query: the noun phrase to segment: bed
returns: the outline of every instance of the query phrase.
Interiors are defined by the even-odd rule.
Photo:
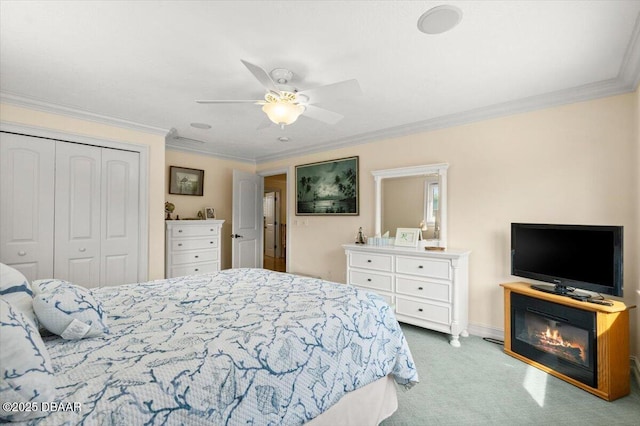
[[[233,269],[211,274],[175,278],[92,290],[91,294],[101,305],[108,327],[108,335],[67,341],[55,335],[43,338],[53,365],[56,402],[80,404],[80,410],[62,410],[28,422],[35,425],[80,424],[295,425],[310,422],[315,425],[362,422],[361,414],[373,416],[367,423],[375,424],[395,411],[395,383],[407,389],[418,382],[418,375],[407,343],[391,308],[377,295],[348,286],[311,278],[259,269]],[[380,413],[363,413],[363,402],[380,409]]]

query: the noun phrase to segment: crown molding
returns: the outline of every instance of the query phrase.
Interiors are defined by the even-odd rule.
[[[40,111],[98,123],[127,129],[160,135],[166,135],[170,130],[134,122],[119,118],[107,116],[64,106],[50,103],[5,92],[0,92],[0,102]]]
[[[176,151],[200,155],[204,155],[225,160],[236,161],[250,164],[255,165],[257,164],[255,160],[251,158],[242,157],[230,155],[207,151],[200,148],[177,145],[173,142],[167,140],[165,143],[166,150]]]

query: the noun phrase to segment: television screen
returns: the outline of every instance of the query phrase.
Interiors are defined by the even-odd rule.
[[[571,287],[619,296],[622,296],[622,227],[613,226],[563,225],[512,223],[512,275],[553,283],[560,287]]]

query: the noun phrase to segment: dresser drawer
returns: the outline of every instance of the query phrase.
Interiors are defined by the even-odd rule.
[[[444,302],[446,303],[451,302],[451,285],[448,283],[440,283],[429,281],[407,278],[398,276],[396,279],[396,292],[408,295]]]
[[[393,257],[391,255],[387,255],[363,253],[351,253],[350,260],[350,266],[376,270],[382,271],[386,271],[391,272],[393,263],[392,261]]]
[[[196,264],[192,265],[180,266],[171,268],[171,276],[176,277],[188,275],[208,273],[215,272],[220,270],[219,262],[212,262],[208,263]]]
[[[218,235],[218,228],[219,227],[205,224],[201,225],[200,224],[195,226],[193,225],[177,225],[172,227],[172,237],[206,236],[204,235]]]
[[[396,256],[396,273],[406,274],[450,280],[451,279],[450,264],[450,260],[430,259]]]
[[[426,302],[421,302],[409,299],[406,299],[400,296],[396,296],[396,312],[400,315],[405,315],[432,322],[442,324],[447,326],[451,324],[451,310],[449,306],[445,306],[433,304]]]
[[[182,253],[177,253],[173,255],[173,264],[178,265],[190,263],[203,262],[209,262],[218,260],[218,252],[214,250],[202,250],[200,251],[194,251]]]
[[[201,239],[181,240],[173,240],[171,244],[171,251],[188,250],[205,249],[210,248],[214,249],[218,247],[218,238],[214,237],[214,238]]]
[[[350,270],[349,277],[349,283],[357,286],[380,290],[392,292],[393,290],[393,281],[392,276],[372,273],[366,271]]]

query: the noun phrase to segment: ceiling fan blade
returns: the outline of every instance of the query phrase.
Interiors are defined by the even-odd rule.
[[[335,124],[341,120],[344,116],[340,114],[312,105],[305,105],[305,110],[303,113],[304,116],[330,124]]]
[[[256,104],[262,102],[264,102],[264,100],[196,100],[195,102],[202,104],[215,104],[236,103],[252,103]]]
[[[268,91],[280,95],[280,92],[277,88],[275,84],[267,72],[259,66],[255,65],[243,60],[241,61],[249,70],[254,76],[264,87]]]
[[[333,100],[335,99],[348,98],[361,95],[362,91],[356,78],[319,87],[298,92],[298,95],[302,95],[308,98],[310,103],[320,103]]]

